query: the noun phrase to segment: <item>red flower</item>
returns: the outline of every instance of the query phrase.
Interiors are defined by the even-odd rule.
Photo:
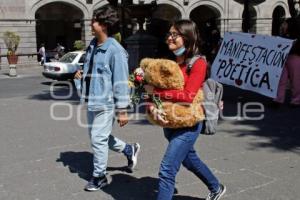
[[[142,83],[143,79],[143,76],[137,75],[135,78],[136,81],[140,83]]]

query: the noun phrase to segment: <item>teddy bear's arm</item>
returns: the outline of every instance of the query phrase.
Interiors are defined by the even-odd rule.
[[[192,68],[189,74],[189,76],[186,72],[186,67],[181,68],[183,74],[185,78],[185,85],[183,90],[175,90],[161,89],[155,88],[154,93],[162,98],[172,102],[183,102],[192,103],[194,98],[196,95],[198,91],[202,86],[205,79],[207,65],[205,61],[206,60],[200,59],[195,62],[195,63]]]

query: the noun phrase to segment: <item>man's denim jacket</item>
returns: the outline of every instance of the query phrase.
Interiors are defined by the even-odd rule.
[[[94,56],[93,61],[92,75],[90,81],[90,86],[87,106],[89,111],[95,111],[114,108],[119,109],[127,108],[129,104],[128,69],[128,55],[125,49],[114,39],[109,37],[101,46],[97,46],[97,42],[96,38],[93,39],[87,49],[86,57],[83,69],[83,78],[82,89],[81,102],[85,102],[86,84],[85,78],[89,69],[90,61],[94,48],[98,48],[97,49]]]

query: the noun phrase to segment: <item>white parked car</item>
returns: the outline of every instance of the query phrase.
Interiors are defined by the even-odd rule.
[[[68,52],[57,61],[52,62],[48,62],[44,64],[44,69],[43,73],[42,73],[44,77],[56,80],[64,80],[73,79],[75,73],[78,69],[82,68],[84,63],[85,57],[85,52],[83,51],[75,51],[71,52]]]

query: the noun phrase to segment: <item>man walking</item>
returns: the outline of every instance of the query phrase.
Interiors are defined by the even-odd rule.
[[[96,191],[108,184],[106,176],[106,172],[108,155],[108,149],[118,152],[124,153],[128,160],[128,168],[131,172],[137,164],[137,157],[141,146],[137,143],[130,145],[111,135],[115,112],[120,128],[128,123],[127,108],[129,104],[128,71],[128,55],[126,51],[112,36],[119,31],[119,19],[116,10],[109,6],[105,6],[94,13],[91,25],[92,33],[95,37],[91,42],[87,49],[87,53],[83,71],[77,71],[75,75],[75,79],[82,79],[82,90],[81,101],[87,103],[87,118],[89,126],[89,134],[94,155],[93,160],[94,169],[92,178],[84,188],[88,191]]]

